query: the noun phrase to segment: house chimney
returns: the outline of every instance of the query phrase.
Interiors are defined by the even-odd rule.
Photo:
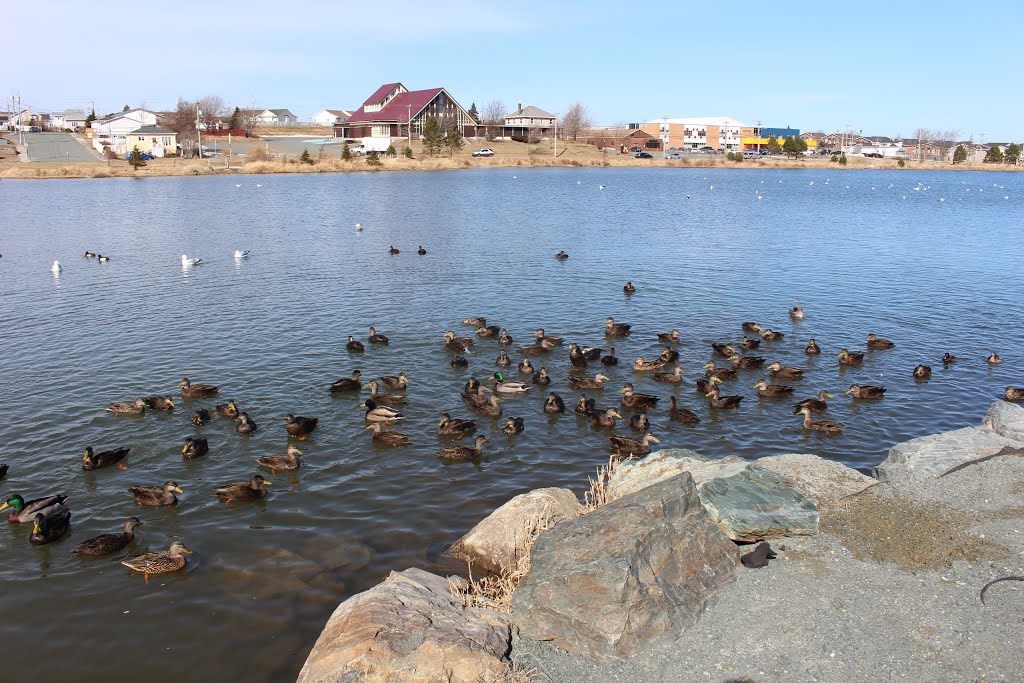
[[[517,108],[518,106],[517,113],[522,113],[522,107],[521,103],[518,103]]]

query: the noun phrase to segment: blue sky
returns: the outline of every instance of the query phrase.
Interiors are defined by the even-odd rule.
[[[608,125],[666,116],[732,116],[744,122],[833,132],[848,124],[866,134],[912,137],[917,127],[961,131],[961,138],[1024,139],[1024,91],[1019,84],[1024,3],[995,0],[974,16],[970,4],[944,2],[801,3],[687,2],[632,4],[597,2],[500,3],[467,1],[451,4],[398,0],[388,3],[271,2],[217,3],[182,1],[173,3],[107,2],[84,11],[80,3],[50,2],[43,13],[25,1],[6,7],[5,55],[18,65],[0,75],[0,97],[19,90],[27,104],[41,111],[95,105],[100,114],[125,105],[170,109],[178,98],[218,94],[233,105],[289,108],[303,120],[322,108],[355,108],[382,82],[400,81],[412,89],[443,86],[465,106],[501,99],[511,110],[518,101],[559,112],[578,99],[588,106],[596,123]],[[132,45],[128,26],[140,27],[139,39]],[[386,20],[370,18],[386,8],[395,12]]]

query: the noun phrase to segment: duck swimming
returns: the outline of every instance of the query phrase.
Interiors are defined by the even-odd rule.
[[[568,379],[568,384],[571,388],[578,389],[603,389],[605,382],[611,379],[602,373],[597,373],[594,377],[580,376],[570,376]]]
[[[612,366],[617,365],[619,361],[615,354],[615,350],[614,347],[611,347],[608,354],[601,357],[600,362],[605,366]]]
[[[651,361],[645,361],[642,356],[638,356],[633,366],[634,371],[651,371],[659,369],[664,366],[665,363],[661,360]]]
[[[209,411],[206,409],[199,409],[192,414],[191,419],[191,423],[196,426],[200,426],[209,423],[211,419]]]
[[[710,361],[703,366],[706,377],[715,376],[721,380],[731,380],[737,378],[737,370],[730,368],[717,368],[715,361]]]
[[[820,390],[816,397],[802,400],[795,405],[798,410],[807,407],[813,412],[822,412],[826,410],[828,405],[825,399],[828,398],[834,398],[833,395],[824,390]]]
[[[501,345],[505,346],[512,345],[514,341],[512,337],[508,333],[506,329],[502,328],[500,331],[498,340]]]
[[[515,418],[508,418],[502,428],[502,432],[507,435],[515,435],[523,432],[525,428],[524,419],[520,416]]]
[[[26,502],[21,495],[13,494],[7,496],[0,507],[0,511],[11,508],[8,518],[9,524],[27,523],[32,521],[37,513],[49,515],[62,508],[68,497],[63,494],[52,495],[30,500]]]
[[[605,336],[616,337],[626,336],[630,334],[631,324],[616,323],[612,317],[608,317],[605,322]]]
[[[811,420],[811,409],[809,406],[797,407],[796,413],[802,413],[804,417],[803,422],[804,429],[814,431],[833,434],[843,431],[843,425],[837,422],[824,420]]]
[[[761,325],[755,322],[743,322],[741,325],[742,331],[750,333],[760,333],[763,329]]]
[[[549,335],[547,335],[544,328],[539,328],[533,333],[537,343],[543,344],[547,346],[559,346],[563,344],[564,340],[560,337]]]
[[[495,382],[494,388],[496,392],[507,394],[520,394],[525,393],[529,390],[530,386],[522,382],[511,380],[505,380],[502,372],[496,372],[490,379]]]
[[[295,416],[290,413],[283,417],[286,423],[286,430],[289,436],[295,436],[301,439],[308,435],[315,430],[318,424],[318,418],[314,418],[301,416]],[[370,384],[376,384],[375,382]]]
[[[237,433],[244,434],[252,433],[258,430],[258,425],[250,418],[246,412],[241,412],[237,418],[235,418],[237,423],[235,430]]]
[[[790,309],[789,313],[791,317],[795,320],[802,320],[805,314],[801,304],[798,300],[793,308]]]
[[[709,399],[710,406],[717,409],[736,409],[744,398],[741,396],[721,396],[717,383],[718,379],[712,376],[707,379],[710,385],[709,390],[705,397]]]
[[[621,419],[622,415],[617,412],[614,408],[609,408],[603,411],[599,411],[592,409],[589,415],[591,426],[603,428],[614,428],[616,419]]]
[[[928,379],[932,376],[932,371],[930,367],[925,365],[917,365],[914,369],[913,374],[914,378],[919,381]]]
[[[555,255],[555,259],[560,261],[564,261],[568,259],[569,255],[564,251],[560,251]]]
[[[609,440],[618,453],[624,453],[630,455],[640,455],[649,453],[651,449],[650,442],[661,442],[656,437],[648,432],[639,441],[631,438],[614,435],[609,436]]]
[[[632,416],[629,420],[629,425],[631,429],[640,433],[645,433],[649,430],[650,422],[649,418],[646,412],[642,412]]]
[[[742,369],[757,369],[762,367],[765,359],[763,357],[753,356],[749,356],[741,357],[734,354],[726,359],[733,363],[734,367]]]
[[[148,553],[120,562],[124,566],[132,570],[143,574],[147,583],[149,575],[169,573],[181,570],[186,566],[186,559],[184,555],[193,553],[183,543],[175,541],[170,547],[168,551],[154,552]]]
[[[364,388],[369,388],[371,391],[370,399],[374,401],[376,405],[385,406],[393,406],[408,403],[408,399],[404,396],[399,394],[384,394],[378,393],[378,384],[375,379],[364,385]]]
[[[879,337],[873,333],[867,334],[867,348],[874,350],[892,349],[895,345],[892,341]]]
[[[587,360],[583,352],[576,343],[570,343],[569,359],[571,364],[576,367],[585,367],[587,364]]]
[[[397,375],[391,376],[383,376],[380,378],[381,382],[385,388],[393,390],[406,390],[408,385],[408,378],[405,372],[401,372]]]
[[[882,399],[886,390],[884,387],[876,386],[852,384],[845,394],[851,395],[856,399]]]
[[[225,404],[215,404],[214,413],[220,416],[232,419],[237,418],[240,412],[233,400],[229,400],[229,402]]]
[[[623,389],[619,390],[622,395],[621,402],[624,407],[631,408],[645,409],[653,408],[659,400],[659,397],[647,394],[637,393],[631,383],[626,383]]]
[[[761,333],[761,337],[769,341],[781,341],[784,337],[783,333],[777,332],[770,329],[766,329],[765,331]]]
[[[252,501],[267,497],[269,492],[261,486],[273,484],[261,475],[256,474],[247,481],[230,483],[222,486],[215,489],[214,495],[225,501],[225,504],[235,501]]]
[[[108,405],[105,409],[106,412],[119,415],[143,415],[147,407],[145,400],[140,398],[130,402],[115,402]]]
[[[143,522],[137,517],[131,517],[124,524],[121,533],[102,534],[83,541],[72,552],[80,556],[101,556],[122,550],[134,540],[134,529],[140,526],[144,526]]]
[[[987,360],[988,364],[998,364],[1002,362],[1002,360],[999,355],[997,355],[993,350],[990,354]]]
[[[681,333],[679,329],[674,329],[668,333],[659,333],[657,336],[658,341],[667,344],[675,344],[679,343],[681,337]]]
[[[957,361],[958,359],[957,357],[950,354],[947,352],[943,354],[942,361],[944,365],[948,365]]]
[[[441,418],[436,429],[436,434],[444,436],[454,436],[460,438],[476,430],[476,424],[473,420],[465,419],[452,419],[448,413],[444,413]]]
[[[663,349],[659,357],[661,362],[664,363],[677,362],[680,357],[680,353],[673,349],[667,347]]]
[[[355,340],[354,336],[349,335],[347,341],[346,348],[349,352],[360,353],[364,352],[365,348],[362,342]]]
[[[174,408],[173,400],[169,397],[161,396],[153,396],[142,399],[147,407],[154,410],[169,410]]]
[[[90,471],[115,465],[121,461],[128,453],[132,449],[128,448],[121,448],[94,454],[92,446],[86,448],[83,459],[82,470]]]
[[[595,411],[595,399],[581,395],[578,400],[575,411],[578,415],[591,416]]]
[[[474,332],[479,338],[494,338],[499,336],[501,328],[495,324],[490,326],[482,326],[476,329]]]
[[[293,444],[289,444],[285,454],[278,454],[265,456],[255,459],[258,465],[276,474],[277,471],[293,471],[299,469],[301,462],[298,456],[302,455],[302,451],[298,447]]]
[[[186,460],[191,460],[203,456],[209,452],[208,438],[187,438],[182,448],[182,457]]]
[[[623,292],[629,295],[637,292],[635,287],[629,280],[623,288]]]
[[[850,353],[847,349],[843,348],[838,355],[840,365],[851,365],[849,366],[860,365],[863,363],[864,353]]]
[[[462,446],[457,446],[442,448],[438,453],[438,457],[442,460],[448,462],[466,462],[477,459],[481,456],[482,450],[482,444],[488,441],[486,436],[480,435],[475,438],[474,447]]]
[[[736,354],[735,349],[731,345],[712,342],[711,345],[713,351],[717,356],[729,357]]]
[[[758,395],[767,398],[774,398],[787,397],[792,394],[794,390],[792,387],[784,385],[769,385],[766,381],[762,380],[753,385],[753,388],[757,389]]]
[[[330,393],[335,393],[360,390],[362,386],[360,379],[362,372],[359,370],[352,371],[351,378],[343,378],[334,382],[329,389]]]
[[[453,368],[461,368],[468,367],[469,364],[467,359],[460,355],[456,355],[450,362],[450,366]]]
[[[376,444],[387,447],[404,447],[410,445],[412,442],[409,436],[401,432],[391,430],[389,431],[383,431],[382,424],[378,422],[368,425],[366,429],[372,430],[371,440]]]
[[[761,339],[755,339],[745,338],[740,344],[740,348],[744,350],[751,350],[760,348]]]
[[[805,349],[805,353],[809,355],[821,354],[821,350],[814,339],[810,338],[808,344]]]
[[[535,371],[529,359],[525,358],[518,364],[518,373],[532,375]]]
[[[548,373],[545,367],[542,367],[539,372],[535,373],[532,378],[533,383],[541,386],[545,386],[549,385],[551,381]]]
[[[557,394],[551,391],[545,401],[544,408],[543,407],[544,412],[550,414],[563,413],[565,410],[564,400]]]
[[[467,352],[473,344],[473,341],[464,337],[457,337],[450,329],[443,337],[445,343],[444,345],[447,350],[459,353]]]
[[[60,539],[68,532],[70,526],[71,510],[62,507],[49,514],[36,513],[33,520],[33,528],[29,538],[30,543],[34,545],[45,545]]]
[[[177,386],[181,389],[180,393],[183,398],[203,398],[215,395],[219,392],[219,388],[215,386],[207,384],[192,384],[187,377],[183,377]]]
[[[396,255],[400,253],[400,250],[396,248],[392,245],[390,245],[388,252],[392,255]]]
[[[654,374],[653,377],[654,381],[673,383],[681,383],[682,379],[682,367],[676,366],[672,372],[659,372]]]
[[[157,487],[153,487],[135,486],[128,489],[133,496],[137,505],[142,506],[158,506],[175,505],[178,501],[176,493],[183,493],[183,490],[178,486],[176,482],[168,480],[163,486]]]
[[[368,340],[371,344],[388,345],[389,343],[389,338],[385,335],[377,333],[375,327],[371,326],[368,331],[369,335]]]
[[[419,245],[419,247],[417,251],[418,255],[425,255],[428,253],[427,252],[422,245]]]
[[[786,379],[800,379],[803,377],[804,371],[795,367],[783,366],[778,362],[774,362],[766,367],[771,376]]]
[[[696,424],[700,422],[699,417],[691,411],[685,408],[677,406],[677,398],[673,395],[669,397],[670,405],[668,413],[671,420],[685,424]]]

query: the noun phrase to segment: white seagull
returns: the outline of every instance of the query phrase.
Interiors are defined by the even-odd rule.
[[[61,273],[62,267],[59,260],[54,260],[51,268],[51,272],[57,274]]]
[[[599,186],[599,190],[604,190],[606,186],[607,185],[601,184]]]
[[[182,267],[188,267],[195,266],[201,264],[201,259],[197,258],[188,258],[184,253],[181,257],[181,261]]]
[[[235,250],[233,255],[235,259],[242,259],[248,257],[250,252],[247,250]]]
[[[240,184],[236,184],[236,188],[240,188],[243,186]]]
[[[361,231],[363,230],[363,226],[362,228],[361,223],[356,223],[355,226],[354,225],[356,231]]]

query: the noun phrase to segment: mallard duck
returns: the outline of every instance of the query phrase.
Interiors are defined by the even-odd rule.
[[[490,379],[494,381],[494,390],[499,393],[508,394],[520,394],[525,393],[529,390],[530,386],[522,382],[511,380],[505,380],[503,373],[497,371]]]
[[[582,376],[570,376],[568,379],[568,384],[570,388],[579,389],[603,389],[605,380],[606,382],[611,378],[602,373],[597,373],[594,377]]]
[[[659,359],[655,361],[645,361],[642,356],[638,356],[633,366],[633,371],[651,371],[659,369],[666,364]]]
[[[541,386],[549,385],[551,381],[547,371],[545,367],[542,367],[538,372],[534,374],[532,378],[532,382]]]
[[[575,412],[580,415],[589,416],[595,412],[595,399],[581,395],[578,400],[577,404],[575,408]]]
[[[502,328],[499,334],[498,340],[500,345],[507,346],[513,344],[514,340],[508,333],[506,329]]]
[[[609,408],[603,411],[592,409],[589,415],[591,426],[605,428],[614,428],[616,419],[622,419],[622,415],[613,408]]]
[[[498,358],[496,359],[495,363],[497,367],[509,367],[512,363],[511,359],[508,355],[506,351],[502,349],[499,354]]]
[[[581,348],[584,358],[588,361],[594,361],[599,360],[604,352],[604,349],[600,347],[583,347]]]
[[[299,469],[301,462],[298,456],[302,455],[302,451],[298,447],[293,444],[289,444],[285,454],[277,454],[265,456],[255,459],[258,465],[276,474],[277,471],[293,471]]]
[[[147,407],[145,400],[140,398],[130,402],[115,402],[108,405],[104,411],[118,415],[143,415]]]
[[[743,322],[741,325],[742,331],[750,333],[760,333],[763,329],[761,325],[755,322]]]
[[[121,448],[94,454],[92,446],[86,448],[83,458],[82,469],[88,471],[95,470],[115,465],[121,461],[128,453],[132,449],[128,448]]]
[[[957,361],[959,359],[947,352],[943,354],[942,361],[944,365],[948,365]]]
[[[987,360],[988,363],[993,365],[998,364],[1002,362],[1000,356],[993,351],[990,354]]]
[[[557,345],[544,341],[539,342],[528,346],[520,347],[519,351],[524,355],[530,355],[534,356],[549,352],[549,351]]]
[[[546,334],[545,328],[539,328],[534,332],[534,337],[537,343],[543,344],[546,346],[561,346],[564,342],[563,338]]]
[[[206,409],[199,409],[192,414],[191,419],[191,423],[196,426],[200,426],[209,423],[211,419],[210,412]]]
[[[1011,386],[1007,386],[1005,390],[1004,389],[1003,399],[1007,401],[1016,402],[1024,401],[1024,388],[1018,388]]]
[[[482,392],[483,388],[480,382],[474,377],[470,377],[464,386],[462,394],[463,399],[470,403],[477,402],[482,402],[486,398]]]
[[[650,424],[649,418],[646,412],[642,412],[632,416],[629,420],[628,425],[629,423],[630,428],[640,433],[645,433],[649,430]]]
[[[444,346],[447,350],[459,353],[467,352],[474,342],[468,338],[458,337],[451,331],[447,331],[443,337],[444,341]]]
[[[368,331],[369,335],[367,340],[372,344],[386,345],[389,344],[389,338],[382,334],[377,333],[375,327],[371,326]]]
[[[518,372],[522,374],[533,375],[535,371],[532,365],[528,359],[524,358],[518,365]]]
[[[864,353],[852,353],[843,348],[838,355],[840,365],[860,365],[863,363]]]
[[[482,448],[482,444],[488,441],[487,436],[479,435],[475,439],[473,448],[461,445],[443,448],[439,450],[438,457],[442,460],[448,462],[464,462],[474,460],[481,456]]]
[[[772,377],[776,377],[786,379],[800,379],[804,376],[804,371],[795,367],[785,366],[776,361],[770,364],[766,367]]]
[[[180,393],[183,398],[188,398],[192,399],[209,397],[215,395],[219,392],[219,388],[215,386],[207,384],[192,384],[188,378],[184,376],[177,386],[181,389]]]
[[[544,407],[543,409],[545,413],[553,414],[558,413],[563,413],[565,410],[564,400],[557,394],[551,391],[545,401]]]
[[[405,416],[392,408],[388,408],[387,405],[378,405],[373,398],[367,398],[366,402],[359,403],[359,408],[364,408],[368,410],[363,417],[368,422],[393,422],[397,420],[402,420]]]
[[[232,400],[225,404],[216,404],[214,410],[217,415],[231,419],[235,419],[239,416],[240,412],[233,400]]]
[[[633,294],[636,290],[635,286],[631,285],[633,284],[629,280],[623,288],[624,293],[629,294]]]
[[[926,365],[919,365],[914,368],[913,375],[916,380],[925,380],[930,378],[932,374],[932,371],[930,367]]]
[[[463,324],[470,325],[476,328],[486,326],[486,318],[482,317],[472,317],[462,320]]]
[[[709,392],[705,395],[709,400],[711,407],[718,409],[736,409],[744,398],[741,396],[721,396],[720,391],[716,383],[716,378],[712,377],[708,379],[710,385]]]
[[[627,382],[620,391],[622,395],[621,402],[624,407],[641,409],[645,410],[654,407],[660,398],[656,396],[635,392],[633,385]]]
[[[770,329],[766,329],[765,331],[761,333],[761,337],[769,341],[778,341],[784,339],[784,334],[779,332],[774,331]]]
[[[427,254],[427,252],[423,246],[419,245],[417,252],[417,254],[422,256]]]
[[[703,394],[707,394],[713,385],[713,379],[716,379],[714,375],[707,375],[703,378],[698,378],[695,382],[695,387],[697,391]]]
[[[740,348],[744,350],[750,350],[757,349],[760,347],[761,339],[756,339],[745,338],[740,344]]]
[[[186,566],[186,559],[184,555],[193,553],[182,542],[174,542],[167,551],[145,553],[120,563],[132,570],[143,574],[147,583],[149,575],[169,573],[181,570]]]
[[[154,410],[170,410],[174,408],[173,400],[169,397],[165,396],[150,396],[142,399],[148,408]]]
[[[726,359],[731,362],[732,362],[735,368],[746,369],[757,369],[762,367],[765,359],[763,357],[753,356],[747,356],[743,357],[733,354]]]
[[[254,433],[260,427],[250,418],[246,412],[241,412],[236,419],[237,424],[235,430],[237,433],[244,434]]]
[[[843,431],[843,425],[837,422],[824,420],[811,420],[811,409],[808,405],[801,408],[799,408],[794,412],[803,414],[803,427],[807,430],[818,431],[833,434]]]
[[[357,340],[351,335],[349,335],[346,345],[346,349],[350,352],[359,353],[363,353],[365,350],[363,343]]]
[[[401,432],[395,431],[384,431],[381,423],[377,422],[369,425],[365,428],[373,431],[371,438],[374,443],[382,446],[391,447],[402,447],[410,445],[411,441],[410,437]]]
[[[879,337],[873,333],[867,335],[867,349],[879,350],[890,349],[896,345],[892,341]]]
[[[564,261],[568,259],[569,255],[564,251],[560,251],[555,255],[555,259],[560,261]]]
[[[71,510],[62,507],[48,514],[36,513],[33,519],[33,528],[29,538],[30,543],[34,545],[44,545],[56,541],[65,535],[70,528]]]
[[[671,383],[681,383],[682,379],[682,367],[676,366],[672,372],[659,372],[654,374],[653,377],[655,381]]]
[[[393,376],[382,376],[380,379],[383,386],[388,389],[395,390],[406,390],[408,385],[408,378],[405,372],[401,372],[397,375]]]
[[[817,397],[802,400],[795,405],[798,410],[807,407],[813,412],[822,412],[826,410],[828,405],[825,399],[828,398],[834,398],[833,395],[824,390],[820,390]]]
[[[699,417],[693,412],[688,409],[677,406],[677,398],[673,395],[669,397],[670,405],[668,412],[670,419],[685,424],[696,424],[700,422]]]
[[[462,437],[474,431],[477,426],[473,420],[465,419],[452,419],[448,413],[444,413],[441,417],[436,430],[437,435]]]
[[[790,396],[794,390],[792,387],[784,385],[769,385],[766,381],[762,380],[753,385],[759,396],[767,398],[777,398]]]
[[[661,441],[648,432],[639,440],[615,435],[609,436],[609,440],[619,453],[623,453],[631,455],[638,455],[650,453],[651,448],[649,443]]]
[[[659,357],[660,362],[664,364],[678,361],[680,357],[680,353],[673,349],[665,347],[667,348],[663,349]]]
[[[605,320],[605,336],[616,337],[626,336],[630,334],[631,324],[617,323],[610,317]]]
[[[502,414],[502,410],[493,394],[484,395],[483,401],[469,404],[469,407],[475,412],[492,417],[498,417]]]
[[[464,357],[460,355],[456,355],[450,362],[450,366],[453,368],[459,368],[468,367],[468,360]]]
[[[250,501],[264,498],[268,495],[268,491],[261,486],[266,485],[272,485],[272,482],[268,481],[261,474],[256,474],[247,481],[237,482],[226,484],[214,490],[214,495],[223,500],[227,504],[233,501]]]
[[[375,379],[364,385],[364,388],[369,388],[371,392],[370,398],[378,405],[387,406],[393,406],[408,403],[408,399],[404,395],[396,394],[378,393],[379,386]]]
[[[494,338],[499,336],[500,332],[499,326],[493,325],[488,326],[481,326],[474,331],[477,336],[481,338]]]
[[[574,343],[570,343],[569,359],[571,364],[576,367],[585,367],[587,364],[587,360],[583,352],[578,345]]]
[[[816,355],[821,353],[821,349],[817,344],[814,338],[810,338],[808,343],[805,349],[805,354],[812,355]]]
[[[876,386],[852,384],[848,390],[844,394],[851,395],[856,399],[879,399],[883,398],[886,389],[880,386]]]
[[[392,245],[391,244],[388,251],[390,255],[398,255],[400,252],[400,250],[396,248]]]
[[[289,435],[303,438],[315,430],[318,424],[318,418],[313,418],[301,416],[295,416],[289,412],[284,418],[286,425],[286,430]]]
[[[524,420],[522,417],[510,418],[507,419],[502,428],[502,432],[507,435],[515,435],[523,432],[525,427]]]
[[[703,366],[705,372],[705,376],[709,377],[713,375],[717,377],[721,380],[729,380],[736,379],[738,373],[735,369],[729,368],[718,368],[715,361],[710,361]]]
[[[602,365],[607,366],[613,366],[618,364],[619,360],[616,356],[614,347],[611,347],[608,354],[602,357],[601,360]]]
[[[680,343],[681,333],[679,329],[674,329],[668,333],[659,333],[657,336],[658,341],[663,343],[674,344]]]
[[[343,378],[334,382],[329,389],[330,393],[335,393],[361,390],[362,384],[360,380],[362,372],[359,370],[352,371],[351,378]]]
[[[790,309],[789,314],[794,320],[802,320],[804,317],[804,310],[798,299],[795,306]]]
[[[209,450],[208,438],[187,438],[182,448],[182,457],[186,460],[191,460],[207,454]]]
[[[157,487],[134,486],[128,489],[133,496],[137,505],[142,506],[158,506],[175,505],[178,501],[176,493],[183,493],[183,490],[178,486],[176,482],[168,480],[163,486]]]
[[[102,556],[122,550],[134,540],[134,529],[145,524],[137,517],[131,517],[125,522],[121,533],[101,534],[86,540],[79,544],[72,552],[80,556]]]
[[[712,342],[711,345],[713,351],[717,356],[729,357],[736,354],[736,351],[732,345]]]
[[[11,508],[8,518],[9,524],[27,523],[33,520],[36,513],[51,514],[63,506],[68,497],[62,494],[51,495],[31,500],[26,502],[21,495],[13,494],[7,496],[0,507],[0,511]]]

